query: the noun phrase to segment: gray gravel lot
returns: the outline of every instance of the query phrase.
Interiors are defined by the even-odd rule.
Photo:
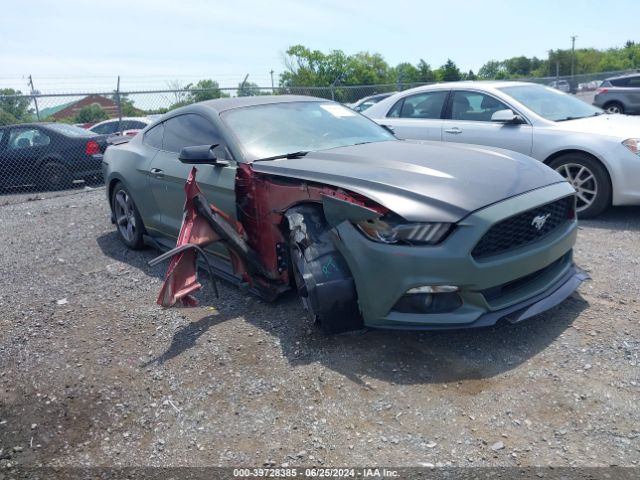
[[[107,466],[251,465],[425,465],[490,466],[547,465],[562,466],[637,465],[640,460],[640,355],[640,208],[615,208],[596,221],[583,222],[576,251],[577,262],[594,277],[564,304],[530,321],[476,331],[421,333],[366,331],[327,337],[309,323],[293,294],[269,305],[223,283],[219,300],[205,287],[200,308],[163,310],[154,303],[165,268],[145,265],[155,251],[130,252],[120,244],[110,223],[103,189],[30,201],[0,202],[0,465]]]

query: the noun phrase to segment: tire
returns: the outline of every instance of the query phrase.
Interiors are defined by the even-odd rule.
[[[289,242],[290,264],[297,291],[303,306],[311,320],[320,326],[324,333],[332,334],[361,329],[363,324],[358,305],[355,284],[346,262],[331,240],[329,230],[323,216],[314,207],[300,206],[287,212],[290,228],[290,238]]]
[[[604,105],[604,109],[607,113],[614,114],[624,114],[625,109],[623,105],[619,102],[610,102]]]
[[[133,199],[127,188],[120,182],[114,186],[111,202],[112,210],[114,215],[117,232],[120,239],[129,249],[140,249],[144,247],[144,240],[143,236],[145,229],[141,217]]]
[[[610,179],[606,168],[597,160],[586,154],[577,152],[562,155],[547,164],[561,175],[577,190],[577,206],[576,211],[580,219],[592,218],[600,214],[610,206],[612,189]]]
[[[39,176],[39,182],[41,186],[49,190],[60,190],[70,188],[73,184],[73,177],[65,166],[58,162],[54,161],[47,161],[40,167]]]

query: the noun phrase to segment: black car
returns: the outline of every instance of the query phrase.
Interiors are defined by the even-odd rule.
[[[70,125],[53,123],[30,123],[0,127],[0,187],[36,186],[48,189],[58,189],[72,186],[74,180],[100,178],[102,157],[107,145],[107,135],[97,135],[93,132]]]

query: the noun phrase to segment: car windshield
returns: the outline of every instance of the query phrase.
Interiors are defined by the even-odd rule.
[[[58,132],[68,136],[75,137],[89,136],[93,136],[96,134],[91,131],[71,125],[65,124],[49,124],[48,127]]]
[[[514,86],[501,87],[499,89],[542,117],[552,121],[562,121],[588,117],[597,115],[603,113],[601,109],[594,107],[575,97],[554,89],[539,85],[520,85]]]
[[[305,152],[358,144],[394,140],[394,136],[375,123],[350,109],[336,103],[303,101],[260,105],[229,110],[222,114],[223,120],[233,132],[251,160],[289,154],[293,152]]]

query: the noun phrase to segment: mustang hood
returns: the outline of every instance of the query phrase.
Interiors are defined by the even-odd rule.
[[[481,146],[412,141],[387,141],[329,149],[310,153],[302,158],[253,162],[252,168],[257,172],[327,184],[361,194],[398,214],[409,221],[442,222],[456,222],[475,210],[534,189],[564,181],[561,176],[541,163],[518,153]]]

